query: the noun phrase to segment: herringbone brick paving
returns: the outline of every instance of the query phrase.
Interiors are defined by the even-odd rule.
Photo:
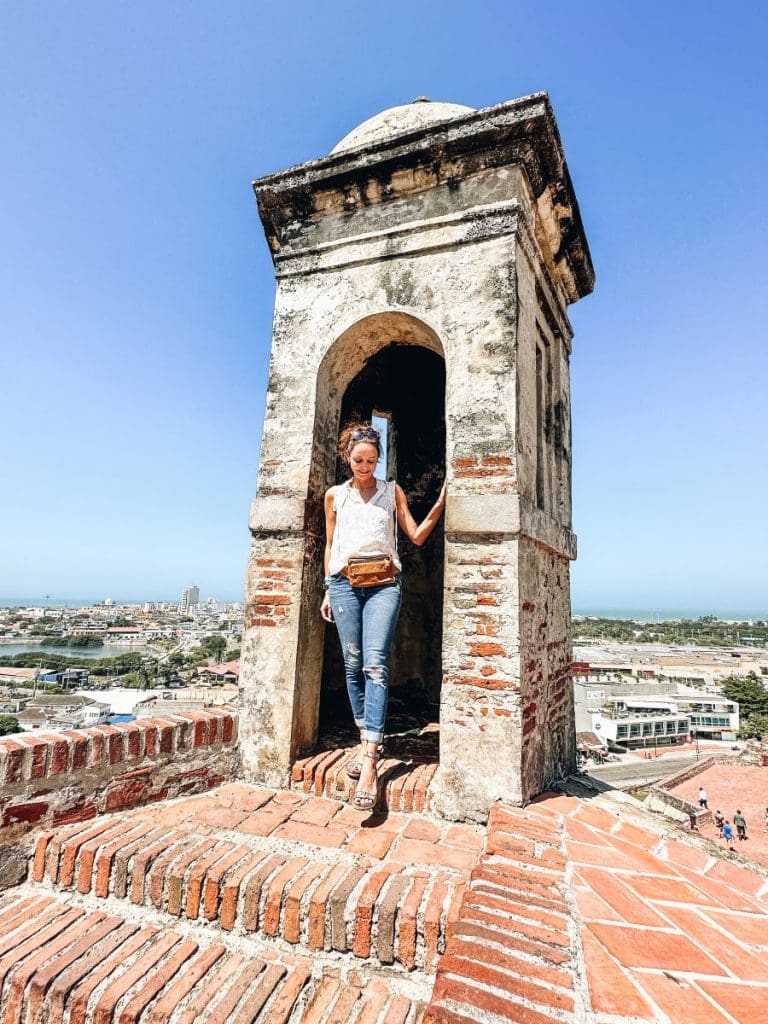
[[[768,877],[660,819],[603,797],[589,801],[550,794],[524,809],[495,805],[487,829],[454,824],[402,809],[367,816],[325,795],[329,765],[320,758],[285,792],[232,783],[205,795],[154,805],[36,834],[28,881],[0,898],[0,1014],[3,1024],[169,1024],[218,1021],[222,1024],[420,1024],[495,1024],[503,1020],[525,1024],[768,1022]]]

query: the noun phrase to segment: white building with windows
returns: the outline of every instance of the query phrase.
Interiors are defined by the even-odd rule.
[[[679,709],[689,717],[692,732],[701,737],[726,740],[735,740],[739,727],[739,704],[720,694],[682,687],[678,687],[676,698]]]
[[[633,749],[687,743],[695,737],[722,740],[734,740],[739,727],[739,711],[737,703],[719,694],[668,682],[656,685],[642,680],[633,685],[588,679],[574,681],[574,700],[577,732],[592,731],[609,745]]]
[[[689,742],[691,737],[689,719],[680,713],[672,706],[665,709],[648,707],[633,701],[627,708],[609,707],[602,711],[591,713],[592,730],[609,746],[619,746],[632,749],[636,748],[655,747]]]

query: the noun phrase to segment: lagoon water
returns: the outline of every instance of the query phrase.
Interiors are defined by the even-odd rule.
[[[109,645],[95,648],[89,648],[54,646],[39,644],[21,644],[0,644],[0,657],[8,657],[19,654],[54,654],[70,658],[86,660],[90,659],[115,657],[129,653],[137,653],[141,654],[150,653],[147,648]]]

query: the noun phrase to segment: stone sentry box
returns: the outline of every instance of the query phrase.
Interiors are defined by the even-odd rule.
[[[448,818],[483,820],[496,799],[524,803],[574,766],[575,745],[571,679],[569,560],[576,556],[571,520],[570,327],[565,308],[592,290],[595,275],[548,95],[540,93],[481,110],[422,100],[386,111],[353,130],[330,155],[257,180],[253,187],[275,266],[277,286],[268,392],[257,491],[250,514],[251,543],[246,588],[246,626],[241,661],[241,744],[245,772],[251,779],[281,785],[295,757],[310,750],[317,739],[325,633],[319,614],[322,587],[323,493],[339,479],[335,444],[342,415],[391,411],[400,479],[413,504],[428,507],[445,472],[449,490],[444,525],[426,544],[430,557],[405,560],[405,589],[417,593],[398,636],[393,685],[414,674],[440,701],[440,767],[433,786],[432,809]],[[408,393],[410,420],[392,407],[399,388]],[[431,638],[432,651],[418,642],[420,629]]]

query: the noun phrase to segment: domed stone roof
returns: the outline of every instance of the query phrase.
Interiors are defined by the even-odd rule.
[[[366,120],[341,139],[339,143],[330,151],[333,155],[373,144],[432,125],[448,121],[472,112],[475,108],[458,104],[432,101],[424,97],[419,97],[410,103],[389,108]]]

